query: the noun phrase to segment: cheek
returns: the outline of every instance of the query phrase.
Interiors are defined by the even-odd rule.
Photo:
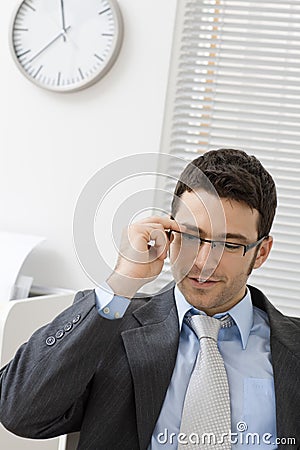
[[[170,245],[170,252],[169,256],[172,267],[172,269],[173,273],[183,275],[187,275],[193,266],[195,262],[195,256],[193,259],[193,255],[189,252],[183,252],[180,244],[175,243],[175,242]]]
[[[170,260],[172,264],[176,261],[179,256],[182,257],[181,244],[180,238],[179,240],[177,235],[174,236],[173,234],[174,237],[170,244]]]
[[[221,259],[221,261],[219,265],[219,270],[230,279],[236,279],[240,277],[244,277],[249,274],[249,269],[252,263],[252,259],[247,257],[248,258],[242,257],[239,259],[226,260],[226,258]]]
[[[170,245],[169,252],[169,256],[171,264],[174,264],[175,259],[176,260],[179,253],[180,248],[178,246],[175,242],[172,242]]]

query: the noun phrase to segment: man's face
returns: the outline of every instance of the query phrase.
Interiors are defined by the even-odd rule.
[[[251,249],[243,256],[222,251],[212,251],[210,243],[202,243],[201,247],[197,247],[197,239],[192,248],[179,233],[173,233],[173,239],[170,246],[170,258],[174,278],[179,288],[189,303],[211,315],[228,310],[242,299],[245,294],[247,280],[253,268],[258,268],[264,262],[268,255],[272,244],[272,239],[264,240],[260,247]],[[186,226],[186,232],[194,235],[197,228],[200,238],[225,241],[247,245],[258,240],[257,229],[259,214],[257,210],[253,210],[246,204],[224,198],[220,199],[207,192],[202,191],[198,193],[185,191],[182,196],[181,200],[175,219],[178,223]]]

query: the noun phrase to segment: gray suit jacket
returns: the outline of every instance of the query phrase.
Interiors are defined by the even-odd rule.
[[[19,349],[14,358],[2,371],[0,410],[0,419],[4,426],[18,435],[31,438],[47,438],[80,430],[79,450],[145,450],[148,445],[164,399],[172,374],[176,359],[179,337],[177,313],[173,289],[148,299],[134,299],[121,320],[110,321],[100,317],[95,308],[95,291],[78,292],[72,306],[63,312],[49,324],[34,333],[30,340]],[[277,433],[279,437],[295,437],[298,444],[278,447],[283,450],[300,448],[300,320],[284,316],[272,306],[263,294],[255,288],[250,287],[253,303],[268,313],[271,330],[271,349],[276,393]],[[66,328],[62,337],[57,332]]]

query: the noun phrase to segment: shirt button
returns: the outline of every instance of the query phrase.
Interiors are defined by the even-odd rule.
[[[74,325],[75,324],[78,323],[80,321],[81,317],[81,315],[79,314],[75,316],[72,321]]]
[[[47,336],[46,343],[49,347],[50,346],[54,345],[56,341],[56,340],[54,336],[49,336],[48,338]]]
[[[110,311],[109,307],[105,307],[103,310],[103,311],[105,314],[109,314],[110,312]]]
[[[120,318],[120,313],[118,312],[116,312],[114,316],[116,319]]]
[[[64,332],[63,330],[58,330],[55,335],[56,339],[61,339],[65,333]]]
[[[64,329],[65,332],[67,332],[71,330],[73,326],[72,322],[67,322],[69,323],[65,324]]]

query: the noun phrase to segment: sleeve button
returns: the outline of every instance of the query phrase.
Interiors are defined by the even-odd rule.
[[[64,331],[67,332],[71,330],[73,326],[72,322],[67,322],[69,323],[66,323],[64,327]]]
[[[49,347],[50,346],[54,345],[56,341],[56,340],[54,336],[49,336],[48,338],[47,336],[46,343]]]
[[[64,334],[64,330],[58,330],[55,335],[56,339],[61,339],[65,333]]]
[[[114,315],[114,316],[116,319],[120,318],[120,313],[118,312],[117,311]]]
[[[81,317],[81,315],[79,314],[75,316],[72,321],[74,325],[75,324],[78,323],[80,321]]]
[[[105,307],[103,310],[103,311],[105,314],[109,314],[110,312],[110,311],[109,307]]]

